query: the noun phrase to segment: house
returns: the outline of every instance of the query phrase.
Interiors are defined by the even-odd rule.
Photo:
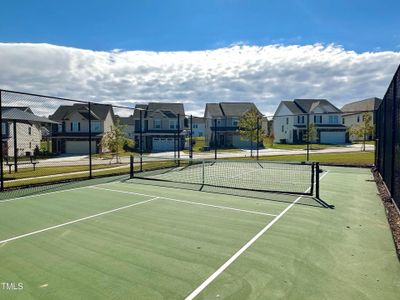
[[[212,147],[214,146],[215,134],[218,147],[233,148],[251,148],[251,141],[246,139],[242,139],[239,133],[239,121],[242,116],[252,109],[254,109],[261,115],[255,104],[250,102],[221,102],[219,103],[207,103],[206,106],[204,115],[205,121],[205,145]]]
[[[133,113],[131,116],[125,117],[116,116],[116,119],[119,124],[123,126],[123,130],[127,137],[133,140],[135,136],[135,132],[134,127],[135,129],[135,123]]]
[[[362,100],[353,102],[347,104],[342,107],[343,116],[342,123],[348,128],[359,124],[363,122],[363,116],[365,112],[371,116],[372,124],[375,125],[374,113],[380,105],[382,101],[382,99],[375,97],[366,99]],[[374,139],[374,134],[372,134],[368,137],[368,141]],[[350,135],[350,140],[352,141],[358,138]]]
[[[103,104],[91,104],[91,112],[89,116],[89,108],[87,104],[76,104],[72,105],[61,105],[49,118],[54,121],[60,123],[52,128],[52,146],[53,152],[69,154],[89,154],[89,119],[92,136],[91,137],[91,149],[92,153],[100,153],[105,151],[107,149],[101,149],[101,145],[100,143],[103,136],[107,131],[110,131],[115,122],[115,118],[112,106]]]
[[[194,117],[193,115],[192,119],[193,121],[192,129],[192,133],[193,137],[203,137],[205,133],[205,119],[202,117]]]
[[[46,118],[35,115],[29,107],[6,106],[1,109],[3,123],[2,124],[2,139],[3,155],[11,157],[17,156],[30,156],[34,155],[36,149],[40,149],[42,137],[42,131],[45,126],[54,123]]]
[[[327,100],[323,99],[296,99],[292,101],[282,101],[279,105],[274,115],[273,120],[274,143],[303,143],[307,141],[307,119],[310,124],[314,124],[316,129],[316,138],[313,142],[328,144],[341,144],[346,143],[346,128],[342,123],[341,110],[336,107]]]
[[[167,151],[172,151],[178,148],[183,149],[185,143],[185,139],[188,122],[185,118],[185,113],[183,104],[179,103],[157,103],[153,103],[136,105],[133,117],[134,121],[135,138],[135,147],[140,150],[140,136],[142,135],[143,151],[152,151],[156,152]],[[178,143],[178,133],[180,138]]]

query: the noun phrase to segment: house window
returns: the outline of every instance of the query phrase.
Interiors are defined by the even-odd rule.
[[[322,122],[322,116],[318,116],[314,115],[314,123],[319,124],[323,123]]]
[[[94,132],[100,132],[101,130],[101,126],[100,121],[91,121],[91,131]]]
[[[305,119],[304,116],[298,116],[297,119],[298,124],[304,124]]]
[[[3,121],[2,126],[2,135],[5,135],[3,136],[7,135],[7,123],[4,123]]]
[[[28,135],[31,135],[32,133],[32,128],[30,127],[28,127]]]
[[[345,120],[346,119],[342,118],[342,124],[345,124]]]
[[[193,129],[197,129],[198,128],[198,124],[193,124],[192,128],[193,126]]]
[[[70,131],[73,132],[79,132],[80,130],[80,122],[71,122],[70,125]]]
[[[286,124],[289,124],[289,118],[286,118]]]
[[[153,127],[157,129],[160,129],[161,127],[161,119],[154,119],[153,122]]]
[[[62,128],[63,128],[62,124],[58,124],[58,132],[62,132]]]
[[[338,116],[329,116],[329,124],[337,124],[339,123]]]
[[[283,133],[284,131],[284,125],[282,125],[281,130]]]
[[[358,124],[360,121],[360,116],[358,114],[357,119]]]
[[[239,120],[237,119],[233,119],[232,121],[232,125],[236,127],[237,126],[239,125]]]
[[[178,128],[177,121],[178,120],[169,120],[169,128],[172,129],[176,129]]]
[[[30,141],[29,143],[29,147],[31,150],[32,146],[32,143]]]

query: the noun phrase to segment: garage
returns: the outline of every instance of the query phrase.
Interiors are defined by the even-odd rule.
[[[321,131],[320,134],[320,143],[325,144],[344,144],[346,140],[346,132],[344,131]]]
[[[152,150],[156,152],[167,151],[173,151],[174,149],[174,139],[172,138],[153,138],[152,141],[153,142],[152,146]]]
[[[88,154],[89,152],[89,142],[87,141],[66,141],[65,148],[65,153],[70,154]],[[92,140],[91,145],[92,149],[92,153],[96,153],[96,142]]]

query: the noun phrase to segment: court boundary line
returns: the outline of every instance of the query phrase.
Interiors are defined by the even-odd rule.
[[[120,207],[99,213],[81,218],[70,221],[56,225],[41,229],[30,232],[2,240],[0,241],[0,245],[12,241],[24,238],[30,236],[62,227],[83,221],[98,217],[104,215],[112,213],[118,211],[126,209],[131,207],[136,206],[150,202],[159,198],[159,197],[149,199],[145,200],[128,205]]]
[[[276,214],[272,214],[264,212],[261,212],[236,208],[226,206],[209,204],[205,203],[178,199],[160,196],[144,194],[130,191],[118,190],[105,188],[101,188],[94,186],[90,187],[87,188],[89,188],[97,190],[103,190],[113,192],[128,194],[143,196],[152,197],[157,197],[160,199],[177,202],[189,204],[193,205],[197,205],[215,208],[229,210],[237,211],[247,213],[261,215],[274,217],[278,216]]]
[[[11,199],[0,200],[0,206],[1,204],[1,203],[5,203],[23,199],[28,198],[34,198],[45,195],[58,193],[76,190],[87,188],[93,186],[99,186],[107,184],[114,184],[119,182],[106,182],[108,183],[103,183],[92,185],[85,186],[81,187],[73,188],[62,190],[55,191],[43,193],[36,194],[32,195],[28,195],[19,197],[9,198]]]
[[[211,283],[223,272],[243,253],[249,248],[267,231],[283,216],[303,197],[302,195],[297,198],[289,205],[277,216],[263,228],[252,238],[233,255],[222,265],[210,276],[204,281],[194,290],[184,299],[186,300],[192,300],[196,297]],[[320,177],[320,181],[330,172],[328,171]],[[305,191],[306,193],[310,188]]]

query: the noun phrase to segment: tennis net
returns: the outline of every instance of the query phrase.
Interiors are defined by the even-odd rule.
[[[262,192],[271,192],[309,195],[313,195],[315,189],[314,186],[319,187],[317,171],[319,167],[317,163],[300,162],[277,162],[258,160],[212,160],[190,159],[153,158],[143,157],[141,161],[137,158],[131,160],[131,178],[137,178],[159,182],[166,182],[179,183],[185,185],[197,185],[201,188],[205,186]]]

